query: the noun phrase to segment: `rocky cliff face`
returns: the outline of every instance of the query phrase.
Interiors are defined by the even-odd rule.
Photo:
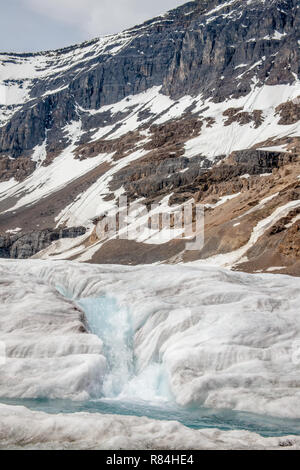
[[[34,233],[49,228],[50,232],[66,227],[84,226],[88,234],[80,249],[75,244],[67,256],[85,261],[120,262],[119,253],[124,262],[135,263],[135,254],[139,260],[176,262],[185,259],[183,240],[166,239],[166,244],[154,242],[152,237],[134,237],[126,242],[98,238],[93,225],[104,213],[115,210],[119,195],[126,195],[129,202],[138,201],[149,207],[158,204],[163,212],[192,199],[207,206],[208,228],[205,250],[193,256],[202,259],[239,249],[251,241],[251,231],[273,213],[261,209],[260,200],[275,196],[268,208],[275,213],[274,224],[281,223],[276,214],[281,205],[292,204],[291,210],[297,210],[298,168],[300,149],[300,10],[297,0],[198,0],[189,2],[165,14],[117,35],[109,36],[65,49],[37,54],[0,54],[0,229],[4,238],[2,254],[11,253],[11,232],[20,226],[23,237],[35,238]],[[272,239],[277,262],[289,268],[299,261],[297,213]],[[35,249],[13,248],[13,256],[31,256],[44,248],[49,255],[63,257],[63,242],[54,242],[50,235],[46,245],[34,242]],[[246,222],[240,226],[238,235],[228,226],[238,210],[232,213],[233,200],[244,208]],[[251,259],[271,248],[257,239],[249,254]],[[269,256],[260,269],[267,269],[273,261]],[[254,262],[242,268],[251,271],[258,267]],[[218,215],[220,205],[228,216],[222,219]],[[288,199],[273,195],[287,191]],[[216,214],[217,226],[208,221]],[[247,196],[252,206],[245,204]]]
[[[188,3],[162,17],[157,18],[122,34],[84,44],[78,47],[37,55],[1,55],[1,61],[4,78],[1,85],[8,96],[8,103],[15,89],[26,91],[26,102],[13,103],[8,111],[11,116],[0,129],[0,155],[7,155],[13,158],[29,154],[35,146],[42,144],[47,136],[47,153],[59,150],[67,143],[62,130],[66,124],[81,118],[81,109],[94,110],[122,100],[127,96],[140,93],[154,86],[162,86],[161,93],[176,99],[186,95],[196,96],[200,94],[215,101],[222,101],[226,98],[243,96],[249,93],[254,79],[257,86],[265,83],[272,85],[293,83],[299,74],[299,53],[300,18],[297,0],[271,1],[253,0],[249,2],[242,0],[226,1],[201,0]],[[19,70],[21,64],[25,66],[22,78],[14,79],[15,70]],[[85,119],[84,131],[90,130],[92,123]],[[102,121],[108,116],[99,116],[99,127]]]
[[[73,228],[52,230],[50,229],[25,234],[19,233],[2,236],[0,236],[0,258],[24,259],[29,258],[48,247],[52,242],[67,238],[74,238],[86,234],[86,229],[83,227],[75,227]]]

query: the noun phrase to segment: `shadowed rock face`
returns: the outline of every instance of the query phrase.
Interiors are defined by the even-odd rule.
[[[75,238],[86,233],[86,229],[83,227],[73,227],[75,228],[61,229],[51,229],[33,232],[26,234],[4,235],[0,235],[0,258],[24,259],[29,258],[50,245],[54,241],[65,238]]]
[[[238,97],[250,91],[254,77],[258,84],[291,84],[299,74],[299,51],[298,42],[300,31],[298,0],[278,0],[266,2],[255,0],[247,2],[239,0],[228,2],[212,0],[199,1],[186,4],[162,16],[114,37],[106,48],[98,51],[98,40],[81,45],[82,55],[72,57],[73,50],[78,52],[78,47],[37,55],[18,55],[2,56],[2,62],[6,65],[28,58],[34,61],[41,57],[40,71],[44,75],[31,80],[30,101],[18,108],[9,121],[0,128],[0,155],[16,158],[30,154],[35,146],[43,143],[47,133],[47,153],[56,152],[67,144],[63,130],[65,125],[81,117],[82,109],[98,109],[102,106],[120,101],[128,95],[140,93],[153,86],[162,86],[162,92],[174,98],[202,93],[204,97],[211,97],[215,101],[222,101],[230,96]],[[86,132],[96,123],[86,117],[83,121]],[[47,74],[47,69],[57,61],[57,71]],[[101,115],[98,120],[101,127]]]

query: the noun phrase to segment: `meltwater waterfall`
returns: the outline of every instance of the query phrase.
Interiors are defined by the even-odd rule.
[[[104,378],[102,391],[104,398],[116,398],[126,400],[133,400],[149,401],[166,400],[170,399],[170,394],[168,388],[168,382],[162,364],[154,363],[151,364],[142,371],[136,374],[134,351],[134,333],[129,309],[125,307],[119,307],[115,299],[105,296],[97,298],[90,298],[80,299],[78,303],[85,313],[90,331],[101,339],[103,343],[103,352],[107,361],[107,370]]]

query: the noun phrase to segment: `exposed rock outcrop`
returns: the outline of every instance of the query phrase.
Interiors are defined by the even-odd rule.
[[[25,259],[31,257],[40,251],[46,248],[54,241],[65,238],[74,238],[86,234],[86,228],[82,227],[72,227],[74,228],[56,229],[51,229],[33,232],[24,234],[22,233],[12,235],[8,234],[0,235],[0,258]]]
[[[34,256],[60,238],[80,236],[84,231],[91,221],[102,221],[109,212],[115,213],[119,195],[126,195],[130,203],[137,200],[149,209],[153,203],[160,204],[175,228],[173,210],[191,200],[206,207],[205,247],[192,254],[185,251],[185,242],[172,237],[158,240],[150,223],[142,235],[133,229],[132,238],[117,240],[106,231],[103,237],[95,230],[79,244],[68,242],[68,257],[82,261],[134,264],[145,262],[177,262],[207,259],[212,256],[225,255],[245,247],[244,260],[239,259],[234,268],[252,272],[282,266],[298,275],[299,239],[298,202],[300,198],[299,188],[300,122],[299,86],[300,66],[300,12],[298,0],[231,0],[196,0],[122,33],[61,50],[35,54],[3,54],[0,58],[1,66],[0,79],[2,106],[0,102],[0,232],[0,256],[22,258]],[[247,246],[256,226],[273,215],[277,216],[253,245]],[[39,256],[64,256],[59,250],[64,244],[56,243]],[[291,209],[278,218],[275,211],[286,205]],[[5,94],[14,86],[19,92]],[[18,226],[23,232],[11,235]],[[56,225],[71,228],[58,231]],[[135,228],[130,215],[131,228]]]
[[[29,100],[15,108],[9,121],[0,128],[0,156],[9,156],[13,158],[30,155],[35,147],[42,144],[47,136],[47,152],[55,152],[68,144],[63,128],[72,122],[81,120],[87,133],[94,128],[97,119],[97,127],[101,127],[109,114],[87,117],[83,110],[95,110],[146,90],[154,86],[162,86],[162,93],[177,99],[185,95],[200,95],[220,103],[226,98],[243,96],[250,92],[254,79],[258,87],[264,83],[272,85],[293,83],[299,74],[299,48],[298,43],[300,27],[298,0],[264,2],[260,0],[227,2],[220,0],[199,1],[187,3],[163,16],[152,20],[107,40],[104,44],[97,40],[64,50],[36,55],[8,55],[2,59],[3,63],[21,63],[25,61],[41,61],[36,79],[10,80],[6,85],[30,86]],[[258,126],[262,117],[257,114],[253,116],[239,114],[234,117],[243,123],[253,118]],[[66,57],[75,54],[72,63],[66,68]]]

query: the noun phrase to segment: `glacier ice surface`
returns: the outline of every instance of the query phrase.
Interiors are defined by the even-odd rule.
[[[283,447],[294,450],[300,448],[300,437],[292,436],[266,438],[247,431],[224,431],[213,429],[192,430],[175,421],[163,421],[131,416],[104,415],[84,413],[49,415],[42,412],[34,412],[20,406],[9,406],[0,404],[0,449],[66,449],[70,450],[74,449],[93,450],[91,449],[120,450],[184,450],[203,449],[207,450],[238,449],[247,450],[279,449]]]
[[[206,266],[142,266],[138,267],[82,265],[71,262],[28,261],[4,261],[0,263],[1,279],[1,293],[0,340],[7,344],[7,362],[1,366],[0,397],[39,397],[85,399],[97,396],[110,396],[124,393],[128,397],[138,391],[148,390],[147,399],[155,398],[160,380],[152,381],[156,373],[159,378],[163,370],[164,393],[157,393],[165,398],[169,392],[179,406],[200,406],[238,410],[291,418],[300,418],[299,361],[295,361],[300,334],[299,302],[300,298],[300,280],[286,276],[262,275],[249,275]],[[118,307],[111,330],[112,336],[108,345],[103,322],[97,335],[86,334],[84,313],[77,306],[81,299],[94,299],[111,298]],[[123,347],[130,340],[130,356],[118,357],[119,368],[111,363],[115,348]],[[69,298],[62,296],[57,290],[57,285],[61,287]],[[124,333],[130,326],[130,335]]]

